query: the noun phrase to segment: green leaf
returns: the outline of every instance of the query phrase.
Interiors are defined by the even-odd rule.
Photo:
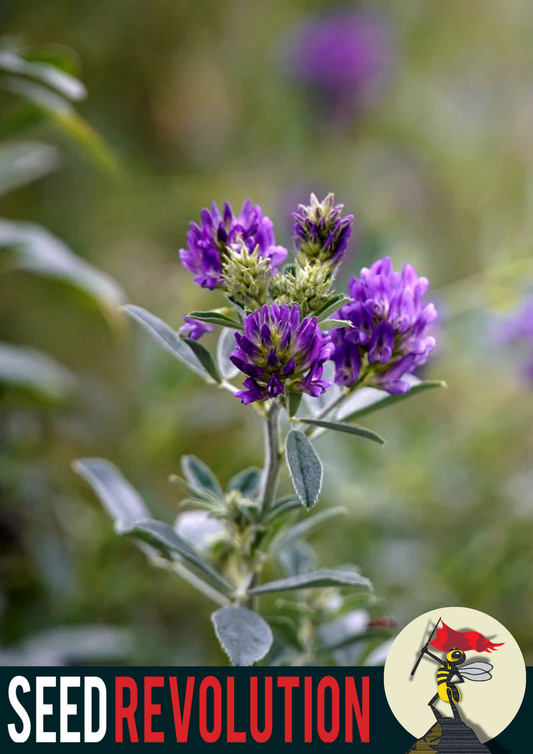
[[[0,196],[40,178],[56,169],[59,163],[59,155],[58,150],[51,146],[36,142],[27,141],[8,144],[0,146]]]
[[[234,666],[250,666],[262,659],[268,652],[272,644],[273,638],[272,631],[264,619],[257,613],[243,607],[226,606],[221,608],[212,614],[211,618],[213,623],[216,635],[222,647]]]
[[[295,540],[286,547],[278,551],[276,555],[277,560],[285,576],[295,576],[314,571],[317,565],[315,552],[309,543],[303,540]]]
[[[179,535],[173,527],[163,522],[152,519],[136,520],[128,530],[121,533],[128,536],[137,537],[158,547],[162,550],[163,554],[167,551],[175,553],[206,575],[226,594],[230,594],[233,590],[232,586],[214,569],[200,557],[198,553]]]
[[[348,303],[352,300],[343,294],[335,294],[326,301],[319,309],[314,312],[314,315],[317,316],[320,322],[324,321],[329,315],[341,308],[344,304]]]
[[[300,498],[296,495],[289,495],[279,500],[266,514],[262,520],[266,523],[271,523],[277,519],[294,511],[301,509],[301,503]]]
[[[222,381],[221,375],[209,351],[201,344],[199,342],[189,338],[182,337],[182,339],[191,349],[195,354],[200,362],[215,382],[220,384]]]
[[[79,116],[68,100],[47,88],[33,82],[22,79],[10,79],[4,85],[7,90],[23,98],[38,112],[43,114],[50,122],[67,135],[96,163],[107,172],[115,176],[120,173],[120,168],[116,157],[104,140],[85,120]]]
[[[220,509],[220,498],[212,493],[212,492],[190,483],[175,474],[169,476],[168,481],[181,487],[192,495],[209,504],[210,504],[211,508]]]
[[[55,43],[33,46],[29,49],[25,49],[18,53],[26,60],[35,63],[46,63],[77,78],[80,72],[80,59],[78,54],[72,49],[64,45]]]
[[[212,383],[213,379],[195,354],[188,345],[170,326],[150,312],[136,305],[127,305],[123,308],[130,316],[136,320],[168,351],[176,358],[205,380]]]
[[[18,345],[0,343],[0,385],[18,389],[31,394],[42,400],[53,403],[61,402],[72,395],[75,385],[75,378],[69,371],[46,354],[34,349]]]
[[[356,424],[351,424],[335,421],[321,420],[310,417],[299,417],[298,420],[306,424],[344,433],[355,435],[375,442],[379,444],[385,444],[385,440],[378,434],[366,428]]]
[[[238,491],[246,498],[253,499],[259,488],[262,473],[260,468],[255,467],[251,467],[239,473],[231,479],[228,485],[228,491]]]
[[[278,580],[262,584],[249,590],[247,594],[254,595],[258,595],[275,592],[279,592],[321,587],[344,586],[371,588],[371,582],[367,579],[356,572],[339,570],[321,570],[315,572],[307,573]]]
[[[24,58],[12,51],[0,51],[0,72],[9,75],[13,75],[31,79],[45,85],[70,100],[79,101],[87,97],[87,91],[83,83],[73,76],[49,62],[34,62]]]
[[[353,324],[350,320],[334,319],[330,319],[323,321],[320,325],[321,331],[328,331],[333,329],[346,328],[353,328]]]
[[[273,616],[268,616],[268,621],[277,637],[282,640],[282,642],[290,645],[300,651],[304,650],[299,635],[298,624],[294,619],[284,615],[275,615]]]
[[[288,393],[286,401],[288,414],[291,417],[295,416],[300,406],[302,399],[303,395],[301,392],[297,393],[292,392]]]
[[[133,523],[139,519],[149,518],[150,514],[148,508],[138,492],[125,478],[118,468],[109,461],[98,458],[83,458],[73,462],[72,466],[75,472],[87,481],[96,493],[105,509],[114,520],[116,529],[120,534],[129,529]]]
[[[288,545],[288,543],[297,539],[303,539],[307,537],[316,530],[330,522],[346,515],[346,508],[342,506],[338,506],[329,508],[311,516],[306,517],[281,533],[274,542],[274,549],[280,549]]]
[[[238,330],[242,330],[242,324],[234,319],[219,311],[214,310],[212,311],[197,311],[191,312],[188,316],[196,320],[234,329]]]
[[[338,414],[338,418],[344,420],[359,418],[392,405],[399,403],[423,392],[437,388],[446,387],[446,383],[442,381],[431,380],[431,381],[416,382],[413,380],[412,386],[408,392],[396,395],[392,395],[386,392],[372,388],[364,388],[354,393],[340,408]]]
[[[314,506],[320,494],[323,477],[323,468],[319,458],[309,439],[300,430],[289,430],[286,441],[286,457],[287,463],[294,488],[302,503],[308,510]]]
[[[222,499],[223,495],[222,489],[216,477],[206,464],[193,455],[186,455],[181,458],[181,467],[186,480],[195,488],[199,488],[209,492],[216,496],[216,498]]]
[[[0,248],[7,249],[2,267],[3,271],[16,270],[25,271],[62,282],[80,291],[87,296],[102,309],[110,321],[116,321],[118,311],[125,299],[125,294],[117,283],[110,276],[94,267],[76,255],[61,241],[40,226],[29,223],[0,220]]]
[[[225,380],[232,380],[239,372],[238,368],[230,361],[230,356],[236,346],[235,335],[235,330],[227,328],[223,328],[220,334],[217,345],[217,360],[220,371]]]

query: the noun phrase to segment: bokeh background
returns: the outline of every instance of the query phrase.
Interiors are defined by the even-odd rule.
[[[368,424],[389,440],[384,448],[332,435],[319,440],[327,471],[321,506],[346,505],[349,515],[315,537],[322,564],[356,561],[373,580],[386,612],[403,624],[435,606],[462,605],[488,612],[508,627],[533,663],[533,387],[527,378],[528,342],[513,348],[499,338],[499,323],[521,303],[533,283],[533,56],[533,17],[529,0],[378,1],[364,5],[301,0],[151,1],[3,1],[0,5],[0,33],[23,47],[59,44],[76,52],[71,62],[89,93],[74,109],[104,138],[118,165],[67,131],[56,117],[24,122],[24,138],[52,145],[48,163],[28,163],[29,178],[0,198],[2,217],[9,222],[30,221],[51,232],[81,258],[114,277],[130,301],[145,307],[177,328],[186,312],[218,305],[217,295],[195,287],[176,259],[189,223],[212,199],[240,204],[249,195],[276,221],[278,243],[290,244],[290,213],[309,191],[333,192],[357,218],[357,228],[341,281],[380,255],[413,263],[429,280],[440,312],[438,345],[424,376],[446,380],[448,390],[432,391],[369,418]],[[211,631],[209,603],[175,575],[151,569],[135,546],[118,538],[94,495],[69,468],[73,458],[94,455],[111,459],[143,494],[157,516],[172,521],[180,495],[167,481],[183,453],[196,453],[226,482],[238,469],[261,462],[261,438],[257,418],[228,394],[210,390],[116,314],[115,289],[102,291],[104,306],[55,276],[7,266],[0,273],[0,339],[4,344],[0,401],[0,640],[3,661],[60,662],[67,656],[141,664],[211,664],[225,661]],[[12,349],[35,348],[57,363],[25,362],[21,371]],[[2,92],[0,107],[11,113],[13,92]],[[2,144],[12,144],[13,130],[0,131]]]

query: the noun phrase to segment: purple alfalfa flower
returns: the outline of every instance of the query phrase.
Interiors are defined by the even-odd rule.
[[[352,300],[341,308],[336,316],[340,319],[351,321],[352,327],[334,330],[332,337],[335,348],[333,359],[336,370],[335,380],[338,384],[351,388],[357,384],[365,384],[383,388],[391,393],[403,393],[409,390],[411,384],[401,378],[424,364],[435,345],[435,338],[427,333],[428,327],[438,316],[433,304],[423,304],[423,298],[429,286],[427,279],[419,276],[411,265],[405,264],[400,272],[394,271],[391,258],[385,258],[362,270],[359,278],[353,277],[349,283],[349,294]]]
[[[245,404],[277,397],[289,393],[304,393],[317,398],[332,384],[322,378],[324,363],[332,357],[333,349],[330,335],[321,332],[316,318],[302,318],[299,307],[273,304],[252,312],[244,319],[244,333],[235,333],[236,346],[230,357],[233,364],[246,375],[243,385],[245,389],[234,394]]]
[[[207,208],[202,209],[200,225],[191,221],[187,239],[187,248],[179,251],[180,258],[186,269],[194,275],[194,281],[202,287],[211,289],[224,287],[223,259],[233,244],[244,245],[250,253],[257,251],[260,257],[269,257],[273,274],[277,271],[277,267],[282,264],[288,254],[285,248],[276,245],[272,220],[264,216],[260,206],[254,205],[249,199],[244,202],[239,214],[235,215],[230,204],[226,201],[222,214],[214,201],[210,212]]]
[[[514,312],[507,316],[499,318],[491,327],[491,337],[498,345],[509,346],[517,345],[523,358],[521,371],[526,382],[533,384],[533,295],[529,294]]]
[[[335,198],[333,193],[329,193],[322,202],[319,202],[315,194],[311,194],[309,205],[299,204],[298,211],[293,214],[294,223],[294,245],[302,261],[317,261],[326,264],[331,267],[337,266],[342,260],[350,239],[354,219],[353,215],[342,215],[344,204],[335,204]]]
[[[193,340],[199,340],[205,334],[212,332],[214,328],[211,324],[197,320],[189,316],[185,316],[183,317],[185,324],[181,326],[179,332],[183,335]]]
[[[336,120],[346,120],[354,111],[358,112],[376,97],[389,77],[394,56],[389,25],[378,14],[363,10],[341,9],[310,17],[293,34],[290,41],[291,47],[290,61],[293,74],[303,83],[316,92],[325,106],[325,110]]]

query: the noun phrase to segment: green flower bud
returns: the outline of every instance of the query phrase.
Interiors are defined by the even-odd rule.
[[[267,302],[269,284],[272,274],[272,265],[269,257],[261,256],[257,248],[251,253],[243,242],[238,242],[227,248],[227,253],[224,258],[223,265],[223,275],[226,291],[231,298],[244,308],[250,310],[259,308]]]
[[[270,288],[270,293],[273,299],[280,305],[286,304],[290,306],[295,304],[299,306],[303,316],[312,314],[323,306],[330,297],[333,281],[330,266],[314,262],[303,265],[297,264],[293,269],[289,269],[285,274],[278,274],[271,279]]]

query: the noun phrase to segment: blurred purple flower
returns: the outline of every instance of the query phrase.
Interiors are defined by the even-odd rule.
[[[179,332],[183,335],[193,340],[199,340],[203,335],[213,331],[214,327],[208,323],[199,321],[189,316],[185,316],[183,317],[185,324],[181,326]]]
[[[309,261],[316,260],[335,266],[341,262],[347,247],[352,231],[352,227],[354,219],[353,215],[342,216],[343,204],[335,204],[334,193],[329,193],[321,203],[315,195],[311,194],[309,205],[299,204],[297,212],[293,213],[294,223],[294,241],[296,250]]]
[[[244,319],[244,333],[235,333],[237,344],[230,358],[234,365],[248,377],[243,382],[244,389],[235,394],[245,404],[274,398],[285,393],[304,393],[316,397],[324,393],[332,383],[322,379],[324,363],[332,357],[333,347],[330,336],[321,332],[316,317],[302,319],[299,307],[273,304],[255,311]]]
[[[514,313],[496,323],[493,327],[493,336],[499,344],[506,345],[520,344],[525,346],[528,353],[524,364],[523,371],[527,381],[533,383],[533,297],[531,294]]]
[[[297,30],[292,39],[291,61],[293,73],[304,83],[314,88],[329,104],[337,116],[347,116],[374,98],[388,77],[392,64],[392,47],[389,27],[383,19],[369,11],[354,11],[349,8],[310,18]]]
[[[438,316],[433,304],[423,305],[422,300],[429,286],[427,279],[419,276],[411,265],[405,264],[401,273],[394,271],[390,257],[374,263],[370,269],[364,267],[359,278],[353,277],[349,283],[349,295],[353,299],[338,311],[338,318],[350,321],[354,327],[334,330],[332,337],[335,348],[333,359],[336,370],[335,382],[352,388],[360,379],[368,378],[367,383],[394,393],[408,392],[410,385],[401,378],[424,364],[435,345],[435,339],[427,334],[427,328]]]
[[[277,267],[284,261],[287,255],[286,249],[276,245],[272,221],[264,215],[260,206],[252,204],[251,199],[246,199],[238,215],[234,214],[231,205],[226,201],[222,215],[214,201],[210,212],[206,207],[201,211],[201,224],[191,222],[187,238],[187,249],[181,249],[179,253],[182,262],[186,269],[194,275],[194,281],[202,287],[212,290],[218,287],[224,287],[223,266],[223,256],[232,244],[244,244],[250,253],[257,250],[259,255],[270,259],[273,273],[277,271]]]

